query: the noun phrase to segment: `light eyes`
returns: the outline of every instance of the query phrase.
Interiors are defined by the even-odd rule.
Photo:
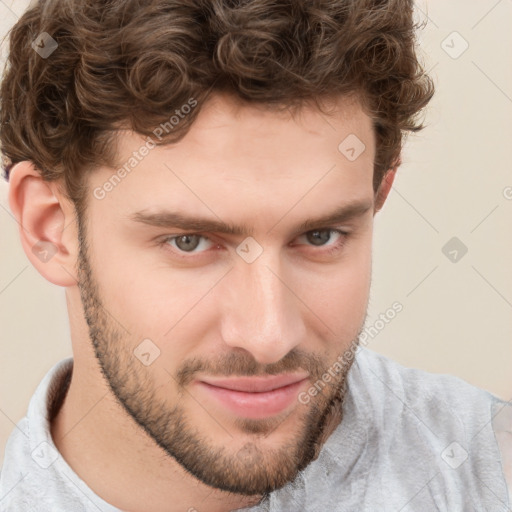
[[[168,242],[174,242],[174,247],[178,249],[183,252],[191,252],[202,245],[204,246],[204,244],[201,244],[201,239],[208,242],[213,243],[209,239],[204,236],[196,234],[184,234],[182,235],[170,237],[165,240]],[[206,247],[201,247],[204,249]]]
[[[323,229],[319,230],[310,231],[300,236],[305,237],[307,241],[312,243],[312,245],[317,246],[324,246],[328,245],[327,242],[331,241],[332,234],[334,233],[340,236],[346,233],[344,233],[339,230],[333,229]]]
[[[162,244],[181,255],[204,253],[210,248],[216,245],[212,240],[203,235],[195,233],[188,233],[172,236],[168,236],[163,239]],[[297,240],[303,239],[307,242],[292,245],[306,245],[320,248],[327,247],[332,251],[340,248],[344,243],[349,233],[333,228],[323,228],[309,231],[297,237]]]

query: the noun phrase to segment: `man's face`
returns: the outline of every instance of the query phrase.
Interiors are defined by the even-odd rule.
[[[327,426],[330,408],[340,406],[348,364],[333,378],[321,380],[339,356],[355,343],[364,324],[370,284],[374,196],[372,186],[374,143],[371,121],[357,105],[339,100],[337,116],[326,116],[312,107],[303,109],[298,116],[274,113],[247,106],[238,107],[226,97],[216,96],[205,106],[188,134],[177,144],[154,148],[100,200],[91,194],[112,176],[112,170],[102,168],[91,175],[86,219],[82,219],[82,245],[80,255],[80,285],[85,314],[98,361],[114,394],[130,416],[170,455],[205,484],[240,494],[262,494],[284,485],[314,458],[314,446]],[[121,166],[144,145],[144,138],[125,132],[120,139]],[[191,218],[240,227],[230,232],[191,224],[177,228],[177,223]],[[355,204],[351,216],[329,221],[315,221]],[[367,146],[354,160],[354,135]],[[309,401],[298,399],[316,383],[319,393],[308,393]]]

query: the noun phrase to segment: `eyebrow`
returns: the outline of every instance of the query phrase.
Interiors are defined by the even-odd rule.
[[[157,227],[178,229],[190,232],[204,232],[221,233],[229,235],[244,236],[248,236],[252,235],[254,231],[252,227],[223,222],[222,220],[200,217],[189,216],[181,213],[163,210],[150,213],[144,210],[131,214],[130,219],[135,222]],[[304,231],[308,231],[348,221],[361,216],[373,207],[373,200],[367,201],[368,200],[349,203],[338,208],[334,211],[315,219],[307,219],[295,228],[296,233]],[[279,220],[274,226],[278,224]]]

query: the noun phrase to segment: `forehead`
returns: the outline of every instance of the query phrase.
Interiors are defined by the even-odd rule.
[[[263,207],[281,217],[284,209],[299,203],[304,210],[310,203],[329,202],[334,207],[340,206],[344,196],[352,200],[371,198],[375,144],[372,122],[356,101],[345,97],[330,101],[328,114],[310,104],[293,111],[277,111],[258,105],[245,104],[226,95],[214,94],[203,106],[191,128],[179,142],[155,147],[136,158],[147,139],[131,132],[121,132],[118,141],[118,169],[124,168],[123,177],[110,188],[100,207],[112,206],[128,215],[136,210],[168,207],[171,202],[175,209],[181,209],[194,214],[215,214],[219,217],[234,216],[242,210],[260,211]],[[92,188],[102,186],[116,173],[116,169],[101,168],[92,177]]]
[[[231,95],[223,93],[214,93],[202,107],[200,114],[188,139],[188,143],[197,142],[196,137],[215,137],[219,140],[225,139],[225,133],[229,132],[240,140],[248,133],[258,134],[262,137],[272,138],[272,134],[287,135],[291,139],[296,136],[302,137],[306,134],[313,136],[320,136],[328,131],[341,132],[348,130],[366,135],[367,130],[371,131],[371,121],[365,113],[355,96],[349,97],[340,96],[322,100],[323,111],[319,110],[310,100],[300,107],[291,108],[279,108],[264,104],[248,103],[238,99]]]
[[[279,110],[263,105],[245,103],[227,94],[218,93],[211,96],[203,107],[186,137],[178,144],[188,157],[209,159],[212,163],[226,160],[239,162],[240,173],[254,162],[284,157],[290,162],[289,168],[293,162],[316,159],[320,165],[324,157],[334,162],[340,153],[339,145],[347,136],[354,135],[367,146],[363,159],[373,160],[374,152],[374,135],[371,121],[354,98],[339,97],[326,103],[329,113],[323,112],[311,104],[292,110]],[[120,147],[122,155],[124,149],[130,151],[130,141],[128,136]],[[180,151],[171,151],[178,160]],[[282,168],[284,172],[289,169]]]

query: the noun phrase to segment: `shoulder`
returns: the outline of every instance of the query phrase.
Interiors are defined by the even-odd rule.
[[[464,509],[463,501],[488,505],[494,510],[504,510],[503,504],[508,501],[501,456],[493,426],[495,411],[507,403],[492,394],[453,376],[435,374],[403,366],[366,348],[358,350],[348,381],[348,410],[356,412],[368,426],[368,443],[373,447],[373,457],[389,470],[381,475],[382,489],[406,486],[408,481],[430,483],[426,487],[436,504],[449,505],[450,511]]]
[[[360,348],[357,353],[353,367],[350,373],[350,383],[354,390],[360,390],[363,386],[370,396],[392,395],[404,407],[410,406],[422,408],[427,412],[433,408],[439,413],[441,407],[466,418],[474,418],[476,413],[482,413],[486,412],[490,415],[493,404],[503,401],[489,392],[479,388],[455,376],[432,373],[417,369],[405,367],[397,362],[366,348]]]
[[[493,409],[505,402],[487,391],[474,386],[455,376],[437,374],[406,367],[386,357],[367,349],[360,349],[357,354],[348,381],[349,392],[358,403],[364,402],[365,416],[372,419],[372,424],[377,428],[400,431],[405,440],[410,435],[416,436],[421,432],[423,437],[435,442],[440,450],[454,442],[466,447],[482,444],[495,444],[492,426]]]

